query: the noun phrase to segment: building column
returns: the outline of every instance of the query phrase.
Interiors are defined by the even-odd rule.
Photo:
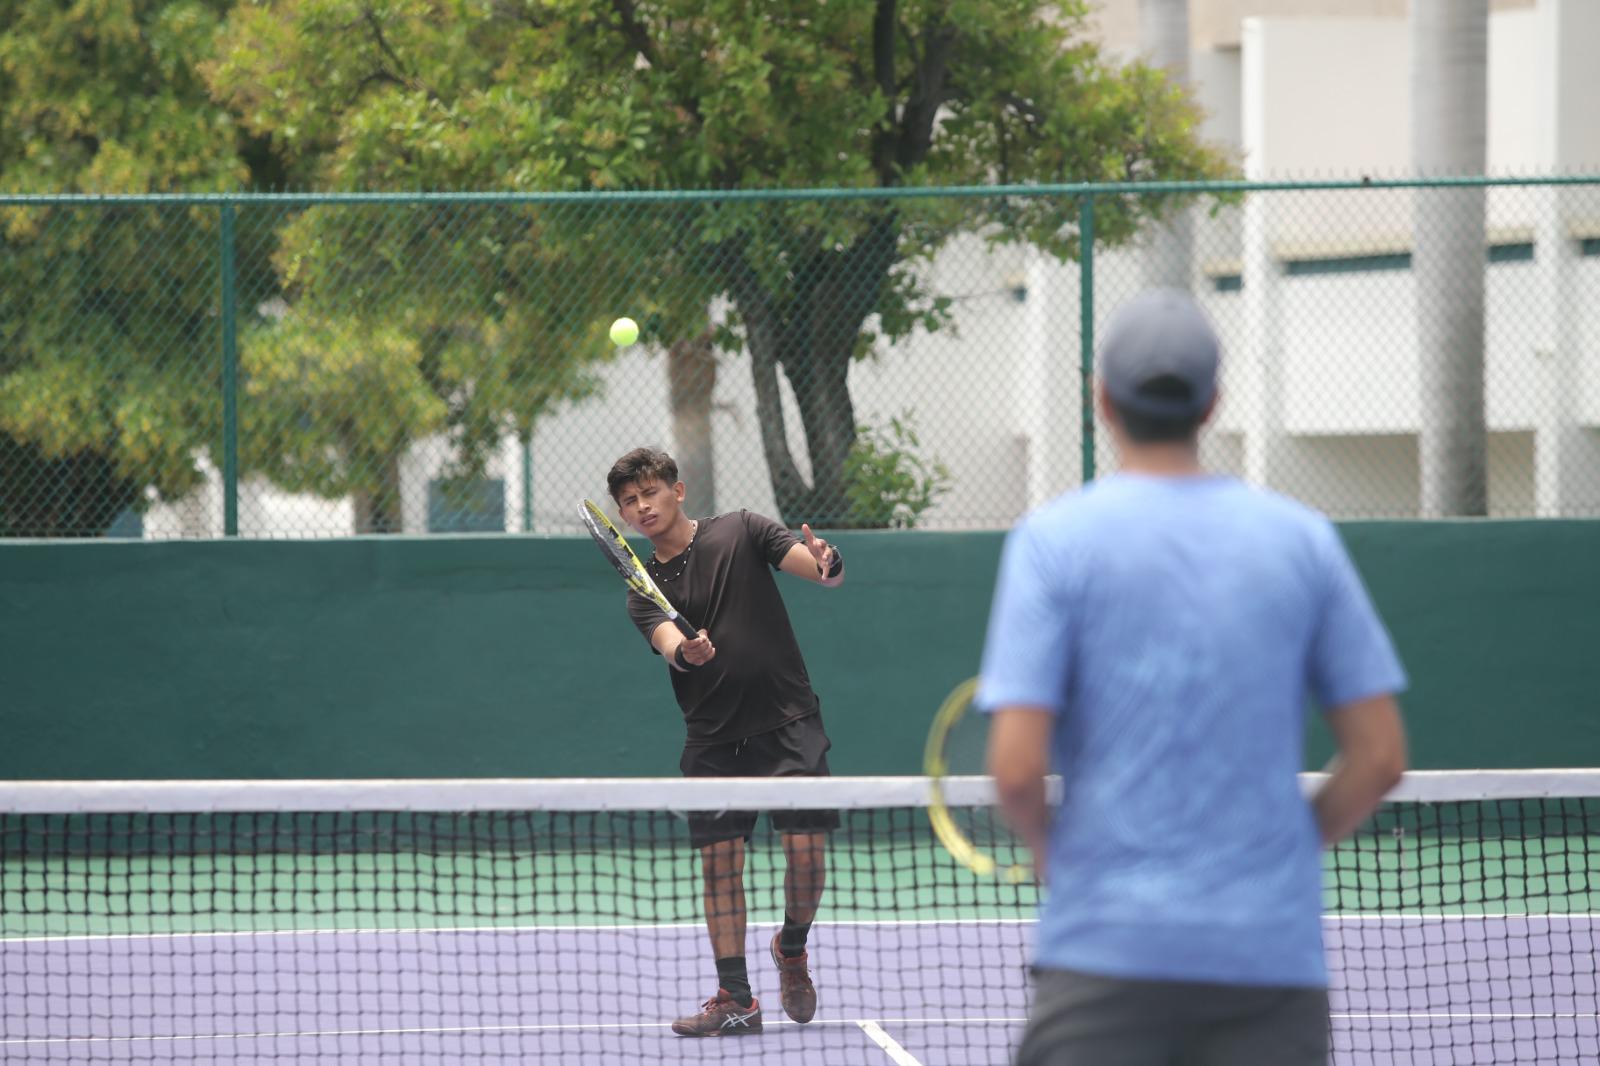
[[[1014,383],[1016,408],[1026,455],[1024,497],[1026,509],[1036,508],[1078,482],[1079,416],[1079,384],[1077,348],[1066,341],[1076,337],[1076,301],[1064,300],[1063,269],[1039,250],[1029,250],[1022,276],[1024,306],[1019,349],[1022,353]]]
[[[1282,267],[1273,253],[1274,203],[1279,194],[1251,193],[1246,196],[1242,211],[1242,296],[1244,332],[1238,356],[1245,369],[1238,422],[1243,436],[1243,466],[1245,480],[1264,487],[1274,486],[1284,448],[1283,417],[1283,379],[1284,337],[1282,307]],[[1242,83],[1243,139],[1246,179],[1259,181],[1267,177],[1263,161],[1267,102],[1265,91],[1265,54],[1261,21],[1247,18],[1242,25]]]
[[[1574,275],[1580,253],[1571,230],[1575,198],[1595,196],[1592,188],[1545,186],[1530,190],[1538,197],[1535,253],[1538,276],[1537,339],[1534,346],[1540,399],[1535,412],[1535,507],[1539,517],[1600,514],[1600,430],[1581,423],[1582,371],[1585,353],[1580,351]],[[1600,6],[1589,0],[1541,0],[1539,7],[1539,113],[1543,118],[1540,148],[1542,170],[1559,174],[1585,162],[1574,157],[1575,132],[1589,119],[1579,91],[1594,40],[1600,39]]]
[[[1152,65],[1161,69],[1174,84],[1190,89],[1190,47],[1189,0],[1139,0],[1140,49]],[[1174,209],[1170,217],[1148,229],[1143,254],[1142,280],[1145,287],[1165,287],[1191,291],[1193,287],[1194,212],[1187,204]]]

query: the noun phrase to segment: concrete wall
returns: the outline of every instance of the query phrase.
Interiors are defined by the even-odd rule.
[[[1226,50],[1240,46],[1242,22],[1248,18],[1318,17],[1405,18],[1409,8],[1408,0],[1188,0],[1192,41],[1196,50]],[[1136,48],[1139,40],[1139,0],[1091,0],[1091,20],[1096,37],[1113,49],[1128,50]],[[1539,0],[1491,0],[1491,10],[1498,12],[1533,8]]]

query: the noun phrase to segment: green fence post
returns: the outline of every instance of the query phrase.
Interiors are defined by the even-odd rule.
[[[521,447],[522,512],[523,530],[524,534],[533,532],[533,497],[531,428],[522,434]]]
[[[1086,484],[1094,479],[1096,469],[1093,371],[1094,363],[1094,197],[1085,193],[1080,200],[1080,373],[1082,482]]]
[[[221,205],[221,241],[220,256],[223,417],[223,460],[224,534],[230,537],[238,536],[237,370],[236,259],[235,224],[235,206],[229,201]]]

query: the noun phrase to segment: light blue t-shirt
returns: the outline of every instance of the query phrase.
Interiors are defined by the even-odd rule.
[[[1328,981],[1321,936],[1320,837],[1310,808],[1298,789],[1308,694],[1326,710],[1404,688],[1405,677],[1393,647],[1331,522],[1308,508],[1229,478],[1116,475],[1057,499],[1029,515],[1007,538],[989,625],[978,698],[979,706],[1037,705],[1057,713],[1051,759],[1065,786],[1048,847],[1048,890],[1037,935],[1036,963],[1113,977],[1318,987]]]

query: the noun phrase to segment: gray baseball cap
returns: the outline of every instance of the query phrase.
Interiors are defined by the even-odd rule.
[[[1202,415],[1215,396],[1219,357],[1219,341],[1206,315],[1188,294],[1175,288],[1150,289],[1119,308],[1110,319],[1099,350],[1099,370],[1109,395],[1118,408],[1156,418],[1188,418]]]

